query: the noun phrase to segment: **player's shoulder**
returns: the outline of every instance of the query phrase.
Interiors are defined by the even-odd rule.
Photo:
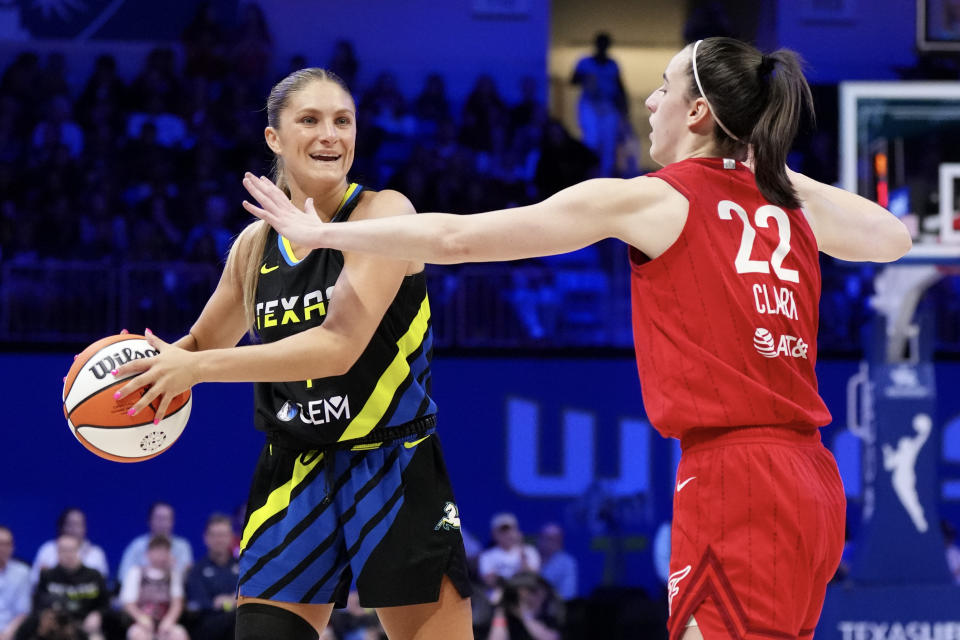
[[[409,199],[397,190],[385,189],[380,191],[364,190],[363,199],[350,219],[369,219],[412,214],[417,213]]]

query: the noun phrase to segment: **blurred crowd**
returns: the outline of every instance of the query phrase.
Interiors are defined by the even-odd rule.
[[[0,524],[0,640],[203,640],[232,640],[234,632],[242,508],[233,516],[211,513],[203,529],[204,553],[195,557],[190,541],[176,533],[174,507],[158,501],[149,508],[146,531],[123,548],[118,568],[110,567],[107,552],[88,538],[86,512],[74,507],[63,510],[56,523],[56,536],[40,545],[31,563],[20,558],[13,530]],[[528,543],[514,514],[498,512],[491,520],[489,544],[483,546],[473,534],[463,531],[474,587],[472,600],[476,638],[558,640],[567,628],[567,606],[580,604],[577,560],[564,549],[564,531],[557,523],[547,522]],[[374,611],[361,607],[356,591],[351,591],[344,607],[335,610],[323,639],[328,640],[377,640],[385,637]]]
[[[0,88],[0,243],[4,260],[34,260],[42,258],[105,260],[178,260],[216,264],[222,259],[233,235],[251,219],[239,206],[242,172],[267,172],[271,158],[263,141],[264,103],[274,81],[271,39],[259,6],[247,3],[235,28],[224,27],[207,5],[184,32],[181,47],[158,47],[147,54],[142,67],[132,80],[120,76],[114,56],[101,54],[79,92],[71,90],[64,54],[22,52],[3,69]],[[359,129],[353,178],[375,188],[392,187],[404,192],[419,209],[464,212],[528,203],[593,175],[598,158],[556,121],[548,120],[535,79],[524,79],[519,103],[507,103],[491,75],[480,75],[461,107],[451,104],[441,74],[426,74],[421,90],[409,98],[390,72],[378,73],[370,86],[355,86],[360,63],[349,41],[340,41],[323,65],[344,77],[357,99]],[[288,63],[288,71],[314,63],[298,55]]]
[[[401,86],[391,72],[362,69],[363,57],[348,40],[337,41],[324,60],[295,56],[285,64],[275,60],[271,34],[261,9],[254,3],[244,3],[232,25],[217,16],[212,4],[202,3],[177,45],[152,49],[132,78],[122,76],[113,55],[100,55],[85,78],[69,77],[65,54],[24,51],[8,62],[0,75],[0,265],[43,265],[53,261],[82,261],[96,265],[173,264],[215,268],[222,263],[233,237],[250,219],[240,206],[242,172],[268,173],[272,159],[263,141],[265,99],[273,83],[292,70],[318,63],[340,75],[352,88],[357,102],[359,130],[352,179],[374,188],[395,188],[408,196],[418,210],[463,213],[521,205],[545,198],[568,185],[596,176],[634,177],[638,172],[639,144],[630,127],[624,86],[615,62],[608,56],[609,37],[599,33],[594,54],[579,61],[569,80],[582,90],[579,116],[582,142],[544,108],[541,78],[524,77],[520,87],[499,87],[494,77],[481,73],[463,101],[449,97],[443,75],[425,71],[421,86]],[[586,327],[572,344],[629,347],[629,326],[625,315],[602,305],[628,307],[626,250],[611,240],[570,256],[529,262],[549,268],[547,277],[521,269],[496,297],[507,301],[512,324],[521,328],[530,344],[568,346],[562,326]],[[860,328],[870,312],[873,271],[839,266],[825,257],[820,353],[851,354],[861,350]],[[945,278],[928,296],[937,316],[937,350],[960,355],[960,278]],[[141,300],[176,300],[182,308],[170,324],[182,325],[198,313],[208,292],[186,291],[188,278],[163,271],[138,283]],[[822,130],[794,156],[799,168],[831,182],[835,142]],[[20,295],[35,289],[34,281],[17,282],[0,269],[0,291],[14,308]],[[446,268],[441,291],[432,292],[440,303],[461,286],[457,269]],[[62,288],[65,298],[77,291],[72,281],[53,279],[45,286]],[[48,340],[61,328],[35,329],[37,341]],[[622,317],[622,326],[599,332],[598,323]],[[43,302],[29,301],[34,326]],[[520,96],[515,102],[505,99],[503,91]],[[179,333],[183,325],[160,328]]]

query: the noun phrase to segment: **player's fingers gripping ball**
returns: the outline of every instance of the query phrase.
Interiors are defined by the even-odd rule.
[[[62,397],[64,412],[70,430],[83,446],[100,457],[121,462],[136,462],[155,457],[170,447],[183,431],[190,413],[193,398],[189,389],[171,398],[163,417],[154,424],[160,401],[156,399],[133,416],[129,411],[149,389],[144,388],[118,400],[114,396],[134,374],[114,376],[112,372],[125,363],[157,355],[157,351],[143,335],[121,334],[104,338],[92,344],[76,357],[65,379]]]

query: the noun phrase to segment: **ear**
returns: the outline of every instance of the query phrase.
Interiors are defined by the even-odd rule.
[[[705,99],[701,96],[693,100],[690,104],[687,116],[687,125],[690,130],[697,132],[702,133],[712,130],[713,120],[712,115]]]
[[[265,128],[264,133],[265,140],[269,148],[277,155],[282,155],[277,132],[273,127],[269,126]]]

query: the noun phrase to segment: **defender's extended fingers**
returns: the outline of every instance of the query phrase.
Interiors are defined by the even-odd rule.
[[[257,217],[268,222],[275,217],[269,212],[243,199],[242,205],[248,212]]]
[[[264,208],[269,209],[280,205],[272,198],[270,193],[266,189],[264,184],[258,179],[249,177],[244,179],[243,184],[251,196]]]

